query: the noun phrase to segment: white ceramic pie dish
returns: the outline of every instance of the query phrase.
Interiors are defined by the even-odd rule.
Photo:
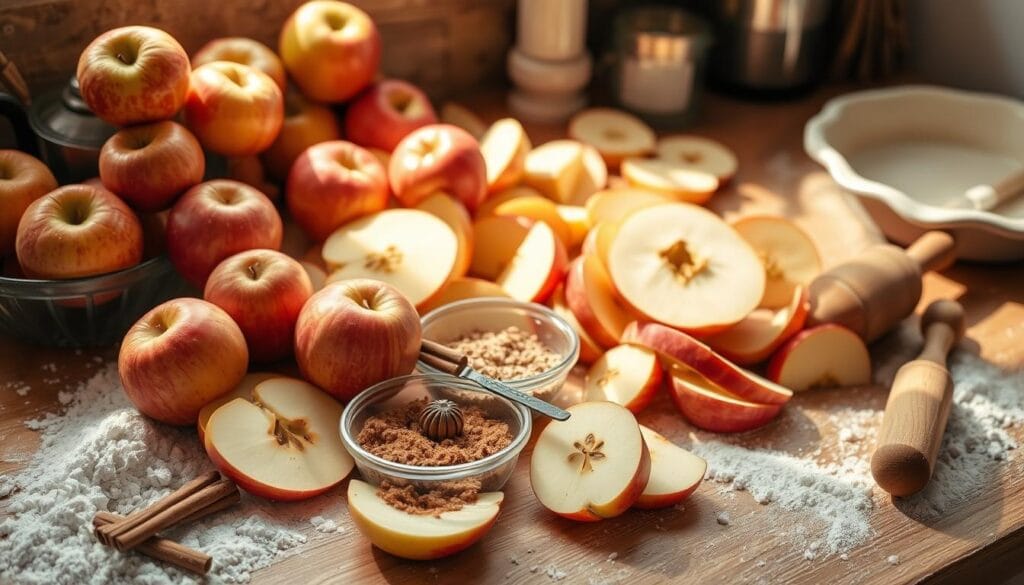
[[[804,146],[810,156],[825,167],[839,185],[855,194],[888,238],[906,245],[928,229],[946,230],[957,240],[957,258],[982,261],[1010,261],[1024,258],[1024,195],[1007,201],[988,212],[957,206],[966,201],[962,193],[971,186],[995,182],[1024,166],[1024,102],[1004,97],[929,86],[904,86],[851,93],[831,100],[805,126]]]

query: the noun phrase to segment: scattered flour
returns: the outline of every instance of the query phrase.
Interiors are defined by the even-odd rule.
[[[322,516],[319,515],[311,517],[310,522],[316,531],[323,533],[335,533],[341,530],[336,522],[331,519],[326,519]]]
[[[730,516],[727,511],[721,511],[716,514],[716,521],[719,525],[726,526],[730,525],[731,521]]]
[[[898,555],[891,555],[887,557],[886,562],[891,565],[897,565],[900,563],[900,559]]]

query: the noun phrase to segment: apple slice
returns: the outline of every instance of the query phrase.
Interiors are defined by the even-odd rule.
[[[630,345],[620,345],[610,349],[589,368],[584,381],[584,395],[586,401],[610,401],[625,407],[636,415],[650,404],[662,382],[662,369],[656,354],[652,351],[642,347]]]
[[[583,169],[578,177],[572,193],[568,200],[560,201],[563,203],[577,205],[584,205],[593,194],[605,188],[608,184],[609,177],[608,168],[600,153],[592,146],[584,144],[582,147],[583,151],[582,161]]]
[[[521,185],[506,189],[496,193],[489,194],[488,198],[476,208],[475,216],[478,218],[493,214],[493,210],[499,205],[512,199],[523,197],[544,197],[541,193],[535,189]]]
[[[591,224],[595,225],[605,222],[619,222],[625,217],[634,211],[655,205],[673,202],[671,198],[663,194],[643,189],[626,188],[628,189],[610,189],[597,192],[587,200],[585,205]]]
[[[685,367],[671,368],[672,384],[669,392],[678,409],[689,422],[701,429],[714,432],[740,432],[749,430],[765,425],[777,416],[783,404],[761,404],[744,400]]]
[[[737,324],[722,332],[712,336],[706,340],[708,345],[731,361],[741,365],[756,364],[766,359],[784,342],[802,329],[809,311],[807,288],[799,286],[792,291],[788,306],[777,310],[762,308],[757,309]]]
[[[426,303],[443,288],[456,270],[459,251],[458,236],[446,223],[431,213],[417,209],[389,209],[369,215],[344,225],[329,236],[323,245],[323,259],[332,270],[328,282],[346,279],[367,278],[382,281],[395,287],[417,307]]]
[[[627,326],[622,337],[622,342],[636,344],[654,350],[671,366],[676,365],[695,371],[708,380],[744,400],[764,404],[785,404],[792,396],[792,392],[786,388],[740,368],[716,353],[708,347],[685,333],[660,324],[634,322]]]
[[[556,206],[558,215],[566,224],[569,228],[570,239],[566,246],[570,248],[580,245],[584,240],[592,225],[589,219],[587,211],[585,207],[576,205],[564,205],[560,204]]]
[[[349,482],[347,497],[349,511],[356,526],[375,546],[398,557],[414,560],[426,560],[442,558],[463,550],[474,544],[489,531],[499,513],[505,495],[500,492],[490,492],[479,494],[477,501],[456,511],[444,512],[436,516],[410,513],[394,508],[378,496],[376,487],[362,481],[354,479]]]
[[[605,221],[595,225],[588,233],[582,245],[581,250],[583,254],[596,256],[607,270],[608,262],[608,252],[615,237],[619,226],[618,221]]]
[[[266,372],[254,372],[246,374],[233,390],[205,405],[199,412],[197,423],[197,429],[200,442],[204,442],[205,429],[209,419],[219,407],[237,398],[252,400],[252,390],[260,383],[269,379],[282,377],[278,374]]]
[[[248,492],[273,500],[290,501],[306,499],[325,492],[342,481],[352,470],[354,462],[344,447],[337,431],[343,409],[342,405],[315,386],[299,379],[278,377],[259,382],[252,391],[252,401],[239,397],[217,408],[207,421],[204,444],[211,461],[227,476]]]
[[[693,169],[684,163],[657,158],[651,159],[630,158],[623,161],[621,165],[621,174],[633,187],[649,189],[669,195],[676,199],[697,204],[705,203],[719,187],[719,181],[715,175],[704,171]]]
[[[620,405],[610,402],[583,402],[567,408],[572,417],[565,421],[552,421],[540,432],[530,460],[530,479],[534,493],[542,505],[560,516],[579,521],[595,521],[620,515],[636,502],[648,483],[651,463],[650,456],[633,413]]]
[[[491,216],[479,219],[474,225],[475,243],[471,267],[474,275],[496,282],[514,299],[526,302],[542,302],[548,298],[564,275],[567,258],[565,247],[546,223],[520,217],[502,216]]]
[[[580,352],[578,360],[581,363],[590,364],[598,360],[603,354],[604,350],[589,334],[578,321],[568,306],[565,299],[564,287],[560,285],[556,289],[552,296],[552,307],[553,311],[565,320],[576,332],[580,341]]]
[[[538,191],[547,197],[558,202],[567,202],[574,193],[580,176],[583,171],[583,144],[570,140],[554,140],[533,149],[527,156],[523,180],[526,185]]]
[[[782,217],[764,216],[748,216],[731,223],[732,227],[751,245],[761,258],[765,269],[766,279],[765,292],[759,306],[770,308],[778,308],[787,305],[792,297],[794,288],[808,285],[822,270],[821,260],[815,245],[808,234],[793,222]]]
[[[419,310],[421,314],[426,314],[434,309],[450,303],[471,298],[488,297],[509,297],[508,293],[499,285],[491,281],[470,277],[456,277],[446,285],[444,289]]]
[[[480,149],[485,161],[487,182],[489,192],[495,192],[514,186],[520,182],[525,171],[526,158],[532,146],[523,126],[514,118],[503,118],[494,123],[482,138],[480,144]]]
[[[651,455],[651,472],[647,486],[633,508],[648,509],[656,509],[674,506],[689,497],[698,487],[703,480],[707,469],[707,461],[676,445],[660,434],[641,424],[640,429]]]
[[[594,108],[578,112],[570,121],[568,127],[569,137],[594,147],[602,156],[608,167],[617,168],[624,158],[645,156],[655,149],[656,137],[655,132],[638,117],[620,110],[608,108]]]
[[[453,277],[463,276],[469,268],[473,245],[473,230],[471,217],[463,204],[446,193],[439,192],[418,203],[415,208],[431,213],[446,223],[456,235],[458,244],[458,251],[456,263],[452,273]]]
[[[622,334],[627,325],[636,319],[616,298],[611,282],[603,265],[595,255],[585,254],[574,259],[570,265],[565,285],[566,302],[582,325],[598,343],[607,348],[617,345]]]
[[[519,216],[547,223],[566,247],[571,246],[572,234],[570,228],[561,217],[557,205],[549,199],[539,196],[517,197],[504,202],[494,207],[492,213],[494,215]]]
[[[461,104],[453,102],[447,102],[442,105],[440,116],[441,122],[459,127],[466,131],[478,140],[482,139],[488,128],[487,124],[476,114]]]
[[[670,203],[637,210],[621,221],[608,251],[608,269],[616,290],[634,310],[652,320],[697,334],[712,334],[740,321],[756,307],[763,295],[765,276],[761,261],[751,247],[731,228],[712,212],[692,204]]]
[[[725,184],[734,176],[738,167],[737,157],[730,149],[711,139],[690,135],[676,135],[662,138],[658,140],[656,148],[658,158],[684,165],[689,168],[711,174],[718,178],[720,184]]]
[[[799,332],[777,351],[768,365],[767,374],[769,378],[796,391],[822,387],[826,388],[867,385],[872,381],[872,371],[869,353],[862,339],[849,329],[835,324],[824,324]]]
[[[325,286],[327,278],[327,274],[319,264],[303,260],[299,262],[306,272],[310,279],[314,293]]]

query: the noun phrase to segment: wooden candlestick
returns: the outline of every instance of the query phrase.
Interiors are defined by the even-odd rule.
[[[953,238],[944,232],[932,231],[924,234],[905,250],[890,244],[877,245],[867,249],[855,259],[841,264],[818,276],[809,287],[810,304],[809,325],[836,323],[851,329],[867,342],[875,340],[912,313],[921,295],[922,288],[921,277],[924,272],[943,269],[953,263],[954,243]]]
[[[958,302],[941,299],[930,304],[921,318],[921,326],[924,337],[924,347],[918,358],[902,366],[896,375],[891,388],[877,445],[871,461],[872,474],[880,488],[895,496],[906,496],[917,492],[925,486],[931,477],[951,407],[953,384],[951,376],[946,366],[946,354],[964,334],[964,310]]]

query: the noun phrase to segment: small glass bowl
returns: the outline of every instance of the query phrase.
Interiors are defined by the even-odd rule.
[[[536,303],[526,303],[499,297],[489,297],[459,301],[439,307],[422,317],[422,338],[445,344],[477,331],[500,331],[514,325],[523,331],[536,334],[540,341],[563,358],[555,367],[534,376],[503,382],[515,389],[550,402],[558,395],[579,356],[580,344],[578,335],[568,322],[548,308]],[[416,365],[419,371],[429,374],[439,374],[439,371],[421,361]]]
[[[526,407],[490,394],[475,384],[462,379],[444,374],[414,374],[383,381],[363,391],[345,407],[340,423],[340,432],[343,444],[352,456],[363,479],[374,485],[379,485],[384,479],[399,486],[412,485],[424,491],[442,487],[445,483],[466,480],[479,480],[481,492],[500,490],[512,474],[519,456],[530,436],[532,429],[532,419]],[[482,459],[464,464],[443,466],[420,466],[398,463],[374,455],[363,449],[356,439],[368,417],[397,408],[424,397],[430,400],[445,398],[460,404],[472,404],[483,409],[489,417],[505,421],[513,437],[511,443],[503,449]],[[485,394],[491,399],[482,401],[477,398]]]

